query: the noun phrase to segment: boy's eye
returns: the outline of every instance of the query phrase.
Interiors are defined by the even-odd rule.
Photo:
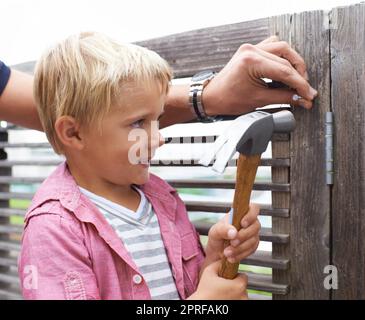
[[[141,120],[138,120],[132,123],[131,126],[135,128],[141,127],[143,125],[144,121],[144,119],[139,119]]]

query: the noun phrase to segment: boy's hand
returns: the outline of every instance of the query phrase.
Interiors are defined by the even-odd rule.
[[[196,292],[187,299],[212,300],[248,300],[247,291],[247,274],[239,274],[233,280],[221,278],[218,274],[221,263],[220,261],[215,261],[206,267],[203,271]]]
[[[208,243],[206,249],[206,260],[211,261],[219,260],[225,256],[226,256],[228,261],[232,263],[240,261],[255,252],[259,244],[259,233],[261,225],[258,219],[259,210],[259,206],[255,204],[250,204],[248,213],[242,218],[241,223],[242,228],[237,232],[236,228],[228,222],[228,214],[222,219],[211,227],[208,234]],[[230,245],[224,249],[224,240],[230,240]]]

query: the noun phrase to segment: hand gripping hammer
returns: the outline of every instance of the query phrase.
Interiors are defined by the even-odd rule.
[[[230,223],[238,230],[242,229],[240,223],[243,217],[248,211],[250,198],[258,166],[259,166],[261,155],[266,149],[273,133],[287,133],[293,130],[295,125],[295,120],[293,114],[289,111],[285,110],[272,114],[261,111],[253,112],[236,118],[216,140],[213,144],[213,147],[200,159],[199,163],[207,167],[213,160],[214,162],[212,169],[222,174],[226,166],[236,152],[239,152],[237,167],[235,190],[233,202],[233,207],[230,213]],[[231,279],[236,277],[240,262],[230,263],[224,256],[219,274],[222,278]],[[225,245],[230,245],[227,240]]]

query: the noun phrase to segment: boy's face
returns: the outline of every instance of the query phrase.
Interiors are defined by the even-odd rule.
[[[117,103],[113,106],[109,114],[105,116],[102,122],[102,127],[101,135],[97,127],[93,130],[89,128],[83,135],[84,144],[83,153],[83,157],[87,162],[88,169],[100,179],[104,182],[119,185],[144,184],[149,180],[149,168],[148,161],[153,157],[156,150],[159,146],[163,144],[163,140],[158,130],[158,120],[164,110],[166,94],[162,93],[161,86],[155,83],[145,87],[132,85],[127,88],[123,88]]]

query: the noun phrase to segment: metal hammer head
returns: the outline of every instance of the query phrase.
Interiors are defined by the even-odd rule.
[[[200,159],[199,163],[203,165],[207,166],[215,159],[212,169],[218,172],[222,173],[231,158],[232,158],[236,151],[247,156],[260,154],[265,151],[273,133],[283,133],[293,131],[295,124],[295,120],[293,114],[289,111],[285,110],[272,114],[262,111],[258,111],[241,116],[235,119],[232,123],[214,143],[212,148]]]

